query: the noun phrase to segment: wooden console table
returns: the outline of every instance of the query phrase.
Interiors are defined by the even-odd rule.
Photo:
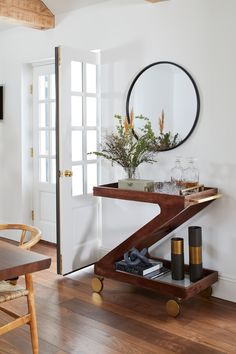
[[[188,265],[185,266],[186,278],[184,281],[172,281],[171,274],[162,276],[152,280],[144,277],[125,272],[115,270],[115,262],[123,259],[123,254],[127,251],[134,247],[140,250],[146,247],[148,248],[166,236],[203,209],[215,200],[221,196],[216,188],[204,188],[203,191],[186,196],[182,196],[129,190],[122,189],[118,189],[118,183],[112,183],[93,188],[94,196],[104,197],[158,204],[160,206],[161,212],[149,222],[112,250],[95,264],[94,272],[96,276],[92,281],[92,287],[95,292],[102,291],[104,277],[115,279],[119,281],[154,290],[173,298],[167,302],[166,307],[168,314],[176,317],[180,311],[180,303],[184,300],[188,299],[200,293],[211,296],[211,285],[218,280],[218,272],[213,270],[203,269],[203,278],[195,283],[191,283],[188,278]],[[171,267],[171,261],[155,258],[162,261],[164,266],[168,268]]]

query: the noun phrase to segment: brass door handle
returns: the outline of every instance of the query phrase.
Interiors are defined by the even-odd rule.
[[[70,170],[65,170],[63,174],[65,178],[66,177],[72,177],[73,176],[73,172]]]

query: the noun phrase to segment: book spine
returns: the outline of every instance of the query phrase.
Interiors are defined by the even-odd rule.
[[[154,271],[158,270],[162,268],[163,265],[160,261],[160,264],[157,264],[148,268],[143,270],[143,275],[146,275]]]
[[[118,263],[117,265],[116,263],[116,270],[118,270],[126,272],[133,274],[139,275],[143,275],[143,272],[133,267],[128,267],[127,265],[123,265]]]

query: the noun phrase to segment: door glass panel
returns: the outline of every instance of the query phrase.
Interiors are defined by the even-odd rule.
[[[39,154],[42,155],[48,155],[49,152],[48,147],[49,144],[48,139],[48,132],[46,131],[40,131],[39,134]]]
[[[43,100],[47,98],[48,98],[48,75],[43,75],[39,76],[39,82],[38,80],[39,86],[39,100]]]
[[[55,184],[56,182],[56,159],[51,159],[51,171],[50,178],[51,176],[50,180],[51,178],[51,183]]]
[[[86,100],[86,122],[87,126],[96,126],[97,122],[97,101],[96,97],[87,97]]]
[[[96,65],[87,63],[86,66],[86,92],[89,93],[96,93],[96,87],[97,83],[96,76]]]
[[[56,142],[55,140],[56,136],[55,131],[51,131],[51,140],[50,138],[51,146],[51,155],[54,156],[56,155]]]
[[[40,182],[45,183],[45,182],[49,182],[49,170],[48,168],[49,162],[47,158],[41,158],[39,159],[40,169],[39,167],[40,171]]]
[[[72,131],[72,161],[81,161],[82,159],[82,132],[80,131]]]
[[[87,167],[87,193],[92,193],[93,191],[93,186],[96,186],[97,184],[97,164],[88,164]]]
[[[97,151],[97,132],[95,131],[87,131],[87,153],[94,152],[92,151]],[[87,155],[87,160],[96,159],[96,155]]]
[[[51,115],[50,119],[51,127],[54,128],[55,128],[56,116],[55,106],[55,102],[52,102],[51,105]]]
[[[82,97],[80,96],[72,96],[71,99],[71,116],[72,126],[82,126]]]
[[[40,103],[39,106],[39,127],[44,128],[48,127],[48,104],[46,103]]]
[[[50,77],[50,99],[53,99],[54,101],[55,97],[55,74],[51,74]]]
[[[71,91],[78,92],[82,92],[82,63],[77,61],[72,61],[71,64]]]
[[[83,170],[82,166],[72,166],[72,170],[73,174],[72,179],[72,196],[76,196],[84,194],[83,193]]]

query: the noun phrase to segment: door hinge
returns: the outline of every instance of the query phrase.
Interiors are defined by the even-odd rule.
[[[60,274],[62,274],[62,255],[60,253]]]
[[[30,149],[30,157],[33,158],[34,156],[34,150],[32,146]]]
[[[30,84],[29,90],[31,95],[33,94],[33,84]]]
[[[33,209],[31,212],[31,218],[33,222],[35,219],[35,211]]]

